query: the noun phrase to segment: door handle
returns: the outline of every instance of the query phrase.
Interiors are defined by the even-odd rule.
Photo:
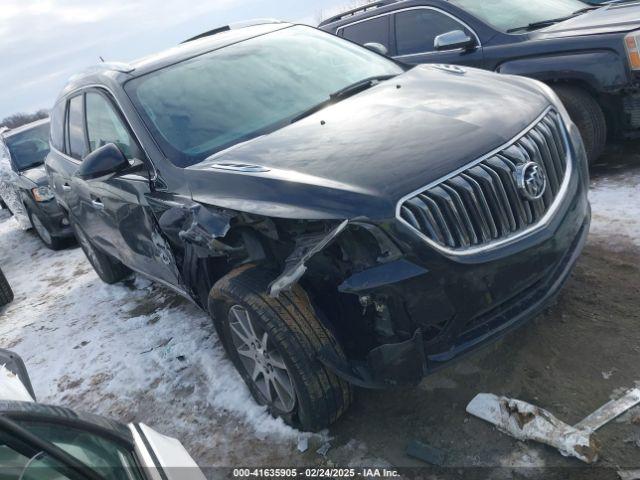
[[[68,183],[64,183],[62,186],[63,191],[69,191],[71,190],[71,186]]]
[[[91,202],[95,209],[101,210],[104,209],[104,204],[99,200],[101,199],[93,199]]]

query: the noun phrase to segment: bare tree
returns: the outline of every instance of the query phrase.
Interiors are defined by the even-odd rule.
[[[33,113],[17,113],[9,116],[0,121],[0,128],[5,127],[12,129],[35,121],[41,119],[45,118],[49,116],[49,112],[45,109],[41,109]]]

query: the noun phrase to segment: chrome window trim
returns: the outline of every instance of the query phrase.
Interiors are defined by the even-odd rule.
[[[548,225],[566,196],[572,176],[574,159],[570,146],[569,138],[566,126],[560,114],[553,106],[549,106],[528,126],[511,140],[487,154],[473,161],[424,187],[420,188],[401,198],[396,205],[396,219],[416,233],[422,240],[439,251],[454,257],[462,257],[475,255],[483,252],[490,251],[509,245],[526,236],[543,229]],[[499,153],[518,141],[537,125],[551,110],[559,116],[562,126],[561,130],[566,152],[566,166],[564,179],[552,204],[540,221],[517,233],[515,235],[496,240],[480,246],[466,249],[454,249],[441,245],[428,237],[404,220],[401,215],[401,208],[404,203],[424,191],[428,190]]]
[[[417,10],[433,10],[443,14],[458,22],[465,27],[472,33],[476,40],[479,48],[482,48],[482,44],[479,37],[473,28],[471,28],[468,24],[449,12],[436,7],[428,6],[417,6],[413,7],[408,7],[383,13],[345,24],[336,29],[336,34],[340,34],[343,29],[353,25],[365,22],[373,19],[396,14],[406,11]],[[401,58],[420,55],[426,55],[447,52],[458,52],[464,49],[451,49],[453,50],[437,51],[429,51],[407,54],[393,56],[393,58]]]
[[[156,168],[144,145],[141,141],[136,131],[132,127],[131,122],[127,116],[120,102],[110,88],[102,84],[91,84],[89,85],[84,85],[66,93],[61,100],[67,102],[71,97],[80,92],[87,93],[87,90],[96,89],[100,89],[108,93],[110,98],[116,105],[120,113],[124,119],[127,125],[146,157],[153,170],[151,177],[148,181],[152,182],[158,179],[158,173]],[[74,159],[66,154],[54,148],[50,145],[51,149],[64,156],[64,157],[72,160],[79,164],[83,161]],[[85,128],[86,126],[86,107],[85,109]]]

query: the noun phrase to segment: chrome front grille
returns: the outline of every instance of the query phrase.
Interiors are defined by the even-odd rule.
[[[426,240],[439,248],[457,253],[469,251],[507,241],[536,227],[555,209],[568,181],[571,169],[564,126],[560,114],[550,109],[508,145],[476,161],[401,201],[398,211],[399,218],[418,232]],[[533,200],[528,198],[517,178],[518,174],[529,162],[533,162],[541,168],[546,177],[546,187],[541,198]]]

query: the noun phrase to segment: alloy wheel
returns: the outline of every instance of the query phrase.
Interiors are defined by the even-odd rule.
[[[50,232],[46,228],[40,220],[38,216],[32,213],[31,217],[31,221],[34,227],[38,234],[47,245],[51,245],[52,239]]]
[[[292,412],[296,403],[296,395],[291,376],[282,356],[273,345],[267,332],[259,327],[252,319],[247,309],[239,305],[235,305],[230,308],[228,316],[233,344],[247,373],[268,404],[284,413]]]

